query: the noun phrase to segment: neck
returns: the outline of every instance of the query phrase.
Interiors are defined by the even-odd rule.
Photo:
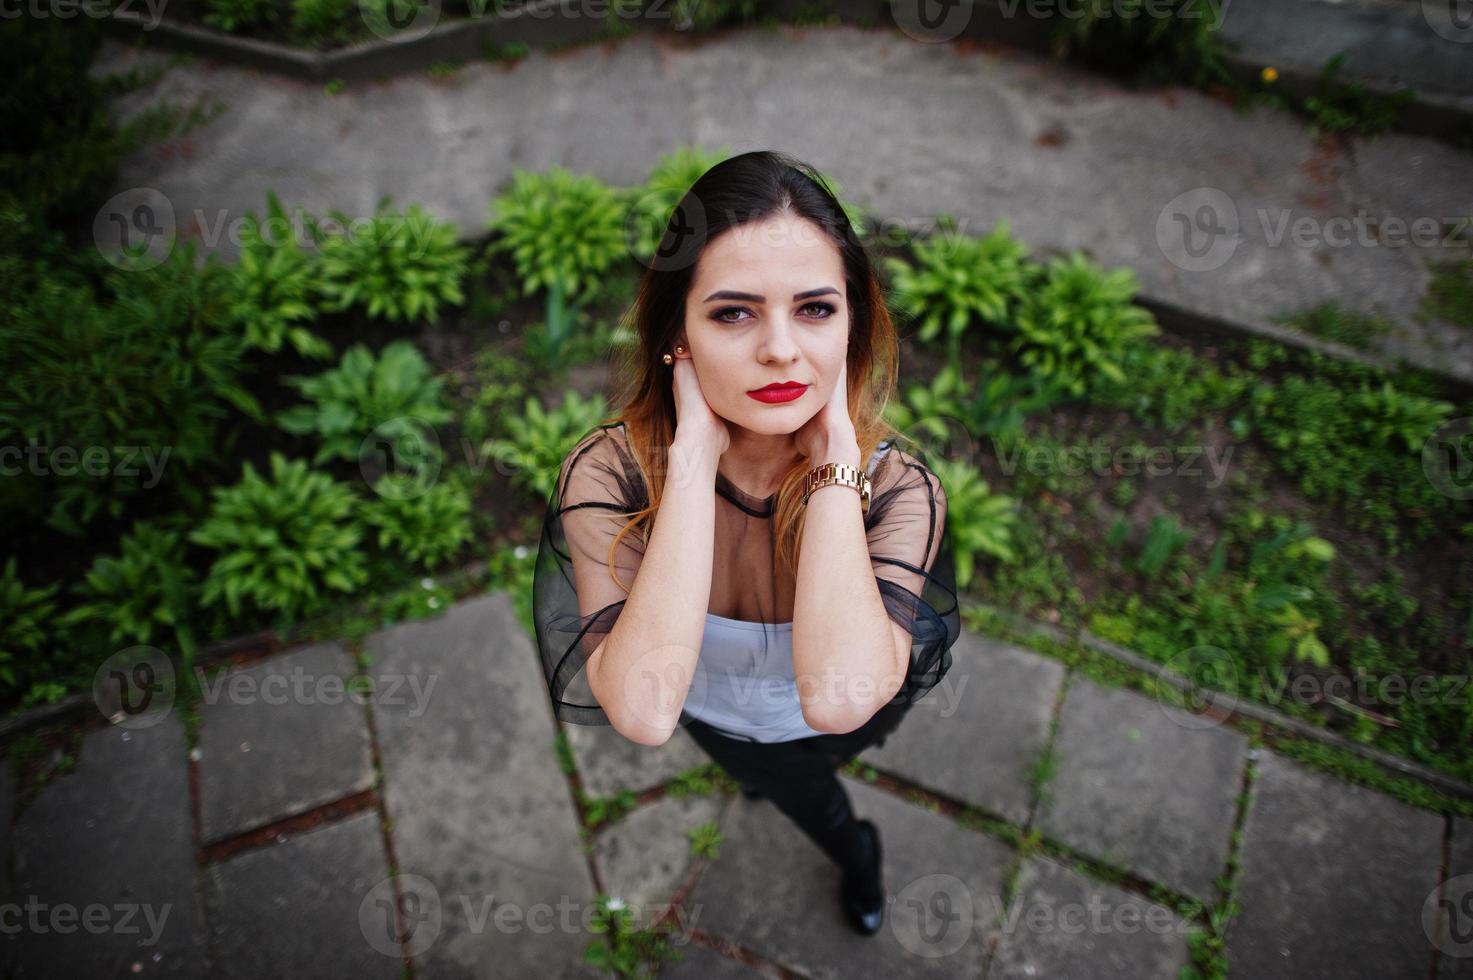
[[[763,434],[744,429],[729,422],[730,445],[720,458],[718,470],[736,485],[756,495],[764,497],[776,492],[783,477],[801,455],[796,448],[793,434]]]

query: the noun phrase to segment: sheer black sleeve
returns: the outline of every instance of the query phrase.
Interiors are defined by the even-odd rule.
[[[872,474],[872,501],[865,522],[868,547],[879,591],[890,618],[913,636],[908,675],[895,699],[914,703],[932,689],[952,667],[951,647],[959,637],[960,623],[951,535],[946,518],[946,495],[941,483],[917,449],[904,450],[897,444]]]
[[[632,526],[614,548],[614,541],[634,513],[647,506],[648,494],[621,430],[616,424],[598,428],[582,439],[561,463],[558,482],[549,500],[538,551],[533,582],[533,611],[535,637],[557,719],[580,724],[607,725],[612,723],[589,689],[585,668],[588,657],[608,635],[622,611],[643,557],[645,542],[639,525]]]

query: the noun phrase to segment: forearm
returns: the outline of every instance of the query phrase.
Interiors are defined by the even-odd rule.
[[[794,623],[794,665],[803,711],[811,726],[821,731],[841,733],[858,728],[895,695],[904,679],[898,664],[891,622],[876,584],[867,544],[859,494],[849,487],[833,485],[817,489],[808,500],[796,579]],[[853,441],[833,447],[813,464],[836,462],[859,466],[860,453]]]
[[[653,530],[623,609],[596,656],[589,661],[589,686],[616,728],[629,739],[645,744],[660,744],[668,738],[678,724],[703,639],[713,571],[716,458],[705,459],[672,446],[670,466]]]

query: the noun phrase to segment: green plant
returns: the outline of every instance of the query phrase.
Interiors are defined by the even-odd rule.
[[[1192,0],[1168,0],[1167,4],[1145,0],[1118,0],[1112,5],[1094,3],[1075,9],[1061,7],[1051,43],[1057,56],[1071,55],[1094,68],[1126,75],[1132,80],[1150,84],[1171,82],[1197,86],[1232,85],[1232,78],[1222,60],[1218,29],[1221,25],[1210,17],[1217,5],[1196,3]]]
[[[567,390],[560,405],[548,412],[535,398],[527,396],[523,413],[505,418],[506,438],[487,439],[482,451],[514,466],[512,480],[545,500],[552,494],[562,461],[581,437],[606,418],[607,406],[602,395],[584,398],[575,391]]]
[[[309,468],[305,461],[290,461],[275,451],[270,456],[270,479],[263,479],[249,462],[243,464],[242,478],[236,485],[213,489],[214,502],[205,521],[189,535],[191,541],[219,552],[207,575],[201,599],[206,607],[224,601],[232,616],[239,616],[244,603],[290,621],[323,605],[330,590],[350,594],[367,581],[366,560],[360,545],[361,529],[354,519],[358,502],[349,487]]]
[[[690,850],[693,855],[702,856],[713,860],[719,858],[719,848],[724,839],[719,827],[713,820],[689,829],[686,836],[690,839]]]
[[[241,32],[245,29],[275,23],[278,17],[278,8],[274,0],[206,0],[207,9],[203,19],[206,25],[230,33]]]
[[[1281,322],[1326,340],[1365,350],[1372,349],[1378,340],[1390,333],[1393,325],[1383,316],[1345,308],[1335,301],[1328,301],[1306,311],[1277,319]]]
[[[427,428],[447,422],[452,414],[444,403],[442,384],[417,348],[406,339],[388,343],[377,358],[363,344],[356,344],[345,352],[338,366],[313,376],[289,376],[284,382],[298,389],[311,404],[296,405],[277,414],[279,427],[295,435],[314,435],[321,441],[313,460],[314,465],[330,459],[359,460],[370,435],[388,441],[416,440],[422,443]],[[436,460],[439,456],[437,444],[433,449]]]
[[[1342,51],[1328,59],[1316,79],[1316,92],[1304,100],[1304,108],[1310,113],[1313,127],[1332,132],[1352,131],[1367,137],[1386,131],[1393,126],[1401,109],[1415,98],[1415,89],[1407,88],[1385,95],[1370,92],[1358,83],[1340,83],[1335,77],[1343,66],[1347,53]]]
[[[461,284],[467,271],[470,249],[458,243],[459,230],[453,223],[440,221],[413,203],[401,213],[390,209],[390,197],[382,198],[372,219],[352,220],[339,211],[329,212],[338,227],[325,231],[319,218],[308,225],[319,248],[321,268],[321,289],[329,308],[338,311],[361,305],[370,317],[380,317],[393,321],[422,319],[433,324],[438,319],[440,303],[457,304],[465,302]]]
[[[933,464],[933,470],[945,489],[946,519],[955,548],[957,583],[959,589],[966,589],[973,578],[977,554],[989,555],[1010,563],[1015,557],[1011,544],[1012,531],[1016,518],[1017,504],[1011,497],[993,493],[974,467],[964,461],[937,458]]]
[[[54,599],[60,587],[53,585],[30,588],[19,579],[18,560],[13,554],[7,561],[0,579],[0,679],[13,688],[21,685],[21,671],[31,674],[47,656],[54,638],[48,629],[56,607]]]
[[[268,213],[265,230],[253,211],[247,214],[242,224],[239,264],[234,268],[229,311],[233,322],[238,325],[247,344],[269,353],[276,353],[288,341],[304,357],[321,359],[331,357],[332,346],[305,326],[317,316],[313,304],[318,286],[317,260],[303,251],[293,235],[291,221],[274,192],[268,192]]]
[[[377,497],[364,505],[363,515],[366,523],[378,529],[377,542],[383,549],[395,549],[410,561],[432,568],[455,556],[471,537],[471,498],[465,488],[455,481],[441,481],[419,494],[417,477],[411,474],[391,473],[381,478],[373,487]]]
[[[1361,418],[1360,429],[1375,446],[1387,446],[1399,441],[1402,448],[1411,453],[1420,453],[1423,445],[1453,412],[1452,403],[1398,391],[1389,380],[1384,380],[1379,387],[1362,389],[1354,394],[1353,407]]]
[[[1431,276],[1427,292],[1423,297],[1416,316],[1423,322],[1436,318],[1462,327],[1473,328],[1473,258],[1427,260]]]
[[[600,282],[626,254],[623,196],[594,177],[576,175],[558,166],[544,173],[515,170],[511,187],[489,204],[489,228],[498,235],[491,248],[511,256],[525,297],[544,290],[546,297],[545,324],[553,350],[566,342],[581,307],[597,294]]]
[[[1012,344],[1023,364],[1029,365],[1075,395],[1083,395],[1092,376],[1100,373],[1117,382],[1125,380],[1120,363],[1132,343],[1159,332],[1149,312],[1131,302],[1138,288],[1134,271],[1124,266],[1108,272],[1089,262],[1077,249],[1067,257],[1051,260],[1042,284],[1024,296],[1014,322],[1019,335]]]
[[[955,436],[948,428],[951,423],[962,422],[970,438],[989,436],[1000,439],[1011,437],[1021,432],[1024,421],[1030,414],[1050,407],[1057,399],[1057,393],[1046,379],[1033,374],[1013,375],[990,364],[984,366],[985,381],[970,385],[963,379],[960,364],[950,361],[938,371],[928,384],[909,386],[900,402],[887,403],[885,414],[887,422],[914,438],[927,436],[940,440]]]
[[[606,935],[607,943],[592,938],[585,947],[584,961],[597,968],[613,972],[620,977],[650,980],[657,974],[663,961],[680,961],[685,957],[681,950],[671,947],[666,938],[649,930],[633,929],[632,914],[621,898],[599,894],[589,928],[592,932]]]
[[[292,12],[291,31],[299,43],[312,44],[319,41],[346,42],[350,36],[348,26],[357,6],[356,0],[292,0]]]
[[[685,146],[660,158],[643,185],[630,189],[628,199],[636,231],[633,249],[640,261],[648,263],[655,254],[673,209],[689,189],[707,170],[730,156],[730,149],[725,147],[708,153],[695,146]]]
[[[959,364],[961,337],[976,320],[1000,328],[1011,319],[1018,303],[1027,295],[1037,274],[1025,244],[1011,237],[1009,220],[1002,218],[987,236],[979,239],[957,233],[953,222],[943,218],[941,233],[914,246],[914,264],[892,256],[883,261],[892,278],[891,306],[919,322],[919,339],[930,344],[944,332],[951,362]]]
[[[1191,540],[1192,534],[1181,526],[1173,515],[1159,514],[1152,519],[1141,553],[1133,565],[1142,575],[1153,576],[1160,574],[1174,555]]]
[[[192,661],[196,646],[191,620],[196,590],[184,558],[183,535],[154,521],[138,521],[119,543],[119,554],[98,556],[73,593],[82,601],[61,618],[64,626],[99,624],[108,630],[107,642],[114,645],[125,644],[154,645],[160,633],[168,635],[177,645],[187,670]]]
[[[237,430],[234,411],[260,421],[263,411],[241,382],[244,341],[226,328],[229,276],[212,255],[197,269],[193,242],[184,244],[156,268],[112,272],[103,282],[112,302],[101,302],[88,285],[44,277],[12,307],[10,324],[0,334],[0,363],[10,365],[7,387],[0,397],[0,443],[45,448],[41,469],[29,467],[0,483],[0,510],[17,517],[45,517],[48,526],[78,536],[99,514],[119,518],[133,498],[145,491],[178,493],[190,507],[202,503],[201,475],[230,453]],[[67,447],[74,459],[51,455],[51,447]]]

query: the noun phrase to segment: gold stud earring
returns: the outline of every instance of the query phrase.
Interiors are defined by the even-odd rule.
[[[673,364],[673,359],[670,353],[664,354],[662,359],[664,364],[669,365]]]

